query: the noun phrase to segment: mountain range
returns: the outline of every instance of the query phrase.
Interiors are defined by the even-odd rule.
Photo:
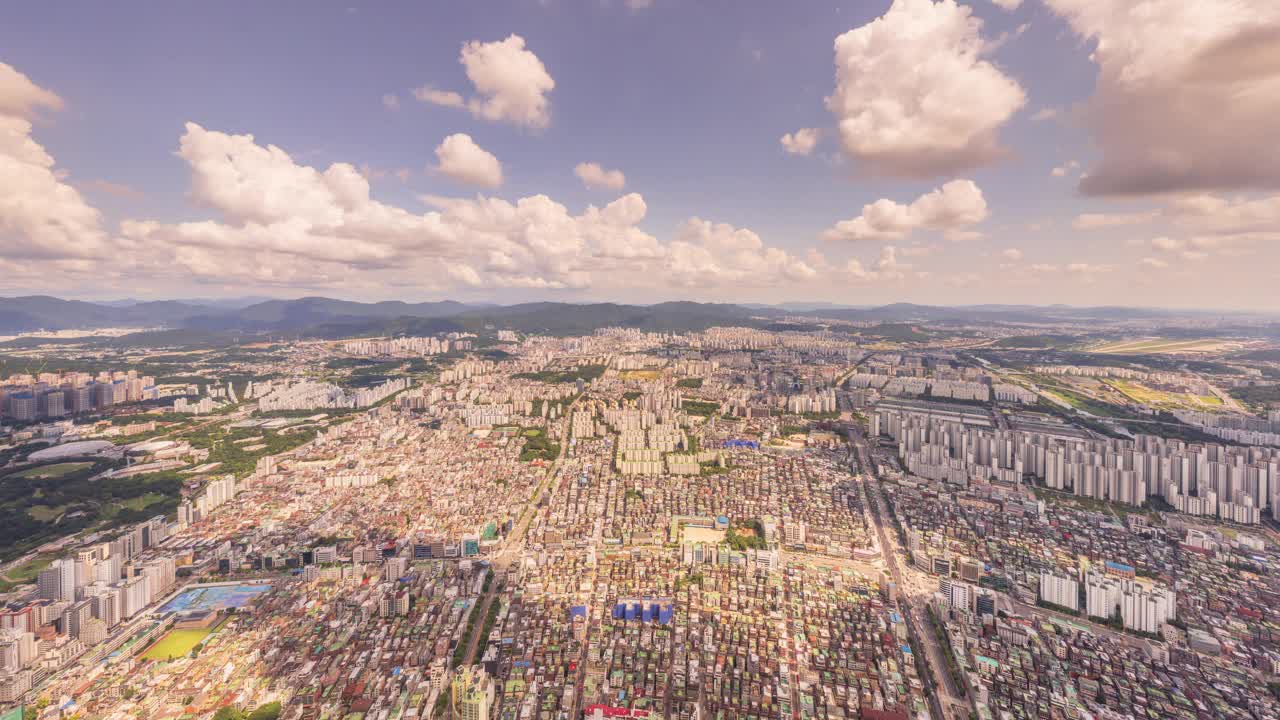
[[[826,303],[791,303],[779,305],[668,302],[653,304],[535,302],[511,305],[471,304],[453,301],[410,303],[395,301],[367,303],[321,297],[206,303],[179,300],[90,302],[43,296],[0,298],[0,334],[17,334],[45,330],[87,330],[115,327],[220,332],[266,333],[316,337],[344,337],[364,335],[415,334],[493,328],[560,334],[590,332],[601,327],[615,326],[657,331],[689,331],[725,324],[767,326],[789,317],[884,323],[1023,323],[1149,321],[1189,316],[1202,317],[1208,313],[1137,308],[1000,305],[945,307],[900,303],[871,307],[845,306]]]

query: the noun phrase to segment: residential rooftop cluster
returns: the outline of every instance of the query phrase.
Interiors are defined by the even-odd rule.
[[[17,473],[88,458],[103,482],[166,483],[173,509],[131,525],[94,527],[32,549],[5,569],[39,568],[9,588],[0,617],[0,701],[41,717],[200,719],[226,707],[248,709],[279,702],[284,720],[335,718],[806,718],[1117,717],[1136,708],[1150,717],[1280,718],[1273,698],[1256,688],[1279,671],[1280,547],[1269,524],[1276,450],[1149,434],[1107,435],[1096,421],[1060,410],[1023,376],[956,350],[870,347],[848,332],[717,328],[685,334],[611,329],[573,338],[505,333],[494,350],[467,350],[448,337],[288,343],[275,351],[297,363],[288,373],[214,387],[219,403],[190,417],[140,414],[114,453],[47,437],[63,455],[13,460]],[[387,377],[361,391],[321,379],[362,356],[391,356]],[[441,364],[413,372],[403,358],[432,352]],[[1186,503],[1224,497],[1207,513]],[[1256,513],[1221,512],[1232,503]]]

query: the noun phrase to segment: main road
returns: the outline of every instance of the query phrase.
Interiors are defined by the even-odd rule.
[[[541,482],[532,495],[527,506],[507,537],[498,553],[494,555],[491,564],[494,574],[494,579],[485,593],[478,601],[480,608],[476,625],[471,637],[466,640],[468,643],[462,665],[474,664],[486,618],[498,593],[500,576],[519,558],[524,547],[525,536],[533,518],[537,515],[538,502],[550,483],[558,476],[559,466],[566,454],[569,446],[571,404],[565,411],[562,422],[563,428],[559,454],[548,468]]]
[[[927,656],[926,667],[929,671],[922,677],[933,717],[943,720],[947,718],[967,718],[971,708],[954,686],[939,639],[935,634],[934,628],[908,591],[911,586],[904,581],[898,558],[901,546],[897,536],[892,537],[886,532],[884,520],[888,513],[883,493],[866,448],[866,441],[859,426],[855,424],[849,429],[848,438],[857,455],[860,474],[864,481],[862,485],[863,503],[874,509],[872,516],[875,523],[883,560],[896,587],[899,611],[907,627],[911,646],[915,651],[923,647]],[[867,486],[872,486],[874,491],[868,499]],[[923,633],[918,630],[917,623],[923,627]]]

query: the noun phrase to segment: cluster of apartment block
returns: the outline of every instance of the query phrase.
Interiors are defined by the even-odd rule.
[[[1235,415],[1229,415],[1184,410],[1175,412],[1175,416],[1181,421],[1198,427],[1205,432],[1225,440],[1250,445],[1265,445],[1280,446],[1280,410],[1272,410],[1266,419]]]
[[[796,414],[813,413],[829,413],[837,411],[837,403],[836,394],[834,388],[823,391],[818,391],[802,394],[790,395],[786,400],[788,412]]]
[[[1082,611],[1089,617],[1110,620],[1118,615],[1126,629],[1153,634],[1158,633],[1163,625],[1176,617],[1176,592],[1166,586],[1135,577],[1132,567],[1108,561],[1102,569],[1092,568],[1082,575],[1051,571],[1041,572],[1039,579],[1039,597],[1041,601],[1078,613]]]
[[[176,584],[176,561],[164,555],[143,560],[142,553],[167,538],[172,526],[159,516],[137,525],[116,539],[82,548],[73,555],[57,559],[38,574],[36,595],[28,601],[0,609],[0,702],[12,702],[26,693],[54,669],[107,639],[113,629],[143,613],[144,609],[163,596]]]
[[[258,400],[258,408],[262,411],[360,408],[369,407],[392,395],[409,387],[410,379],[403,377],[388,380],[377,386],[349,391],[332,384],[307,380],[281,384]]]
[[[277,460],[275,456],[264,456],[257,460],[254,473],[239,479],[229,474],[210,480],[199,495],[193,499],[185,499],[179,504],[177,512],[177,528],[184,528],[205,519],[217,508],[232,500],[238,494],[253,487],[255,480],[269,476],[277,471]]]
[[[0,388],[0,409],[5,417],[21,422],[58,418],[102,409],[115,405],[158,398],[154,377],[140,376],[135,371],[92,374],[86,373],[42,373],[37,376],[25,375],[10,376]]]
[[[1166,372],[1154,372],[1120,367],[1100,366],[1050,365],[1033,367],[1033,371],[1039,374],[1049,375],[1114,378],[1143,381],[1182,388],[1193,394],[1210,396],[1213,392],[1211,384],[1194,375]]]
[[[341,350],[347,354],[359,356],[422,356],[448,353],[452,347],[449,338],[423,337],[406,337],[391,339],[364,339],[345,342],[341,344]]]
[[[848,387],[877,389],[884,395],[894,396],[911,395],[917,396],[924,395],[939,398],[987,402],[991,400],[992,388],[988,384],[974,381],[909,377],[895,377],[878,374],[856,373],[847,380]]]
[[[1160,497],[1181,512],[1218,517],[1245,524],[1258,524],[1263,510],[1280,508],[1275,496],[1280,489],[1280,449],[1193,443],[1141,434],[1133,440],[1076,438],[1047,432],[1029,432],[985,427],[893,408],[879,408],[872,420],[872,433],[891,437],[898,445],[898,454],[909,472],[930,479],[966,484],[973,479],[1018,483],[1031,476],[1054,490],[1070,490],[1078,495],[1136,505],[1144,504],[1152,497]]]
[[[633,408],[605,408],[602,413],[604,422],[618,435],[615,448],[616,452],[614,463],[618,471],[623,474],[660,474],[665,471],[664,458],[668,453],[687,452],[691,447],[689,437],[677,422],[669,409],[660,414],[652,411]],[[694,456],[683,461],[688,466],[690,459],[700,463],[702,458]],[[677,459],[676,464],[680,465],[681,461]]]

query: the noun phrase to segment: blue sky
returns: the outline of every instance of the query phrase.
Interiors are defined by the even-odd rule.
[[[776,3],[654,0],[643,8],[618,0],[517,0],[513,2],[139,4],[41,3],[14,9],[0,31],[0,62],[62,100],[60,106],[23,110],[32,137],[54,160],[62,178],[100,216],[82,250],[40,252],[60,272],[14,278],[3,294],[32,292],[93,297],[243,294],[486,298],[787,300],[1180,304],[1240,307],[1265,305],[1276,277],[1246,257],[1274,258],[1273,178],[1205,167],[1193,156],[1186,188],[1079,190],[1080,176],[1104,160],[1127,161],[1113,136],[1130,130],[1114,117],[1097,117],[1092,104],[1128,95],[1101,80],[1110,71],[1149,67],[1159,30],[1125,14],[1123,0],[976,0]],[[643,197],[642,240],[623,233],[609,240],[640,249],[641,260],[599,250],[591,228],[582,243],[541,256],[535,224],[460,230],[428,242],[355,236],[355,227],[324,233],[321,241],[260,247],[243,229],[253,212],[193,189],[200,169],[177,152],[188,122],[198,123],[208,144],[251,133],[257,146],[276,145],[300,168],[347,163],[366,172],[372,200],[418,216],[443,210],[422,196],[509,201],[544,194],[574,217],[631,192]],[[884,17],[894,22],[891,42],[934,20],[981,20],[969,39],[982,44],[980,57],[958,65],[957,78],[972,70],[973,112],[1002,103],[980,95],[997,73],[1025,98],[989,123],[1004,156],[908,177],[882,169],[842,142],[838,115],[823,101],[837,90],[835,38]],[[416,100],[411,90],[425,86],[483,100],[458,58],[464,42],[497,43],[515,34],[555,83],[546,96],[550,115],[543,129]],[[955,226],[948,213],[832,239],[828,230],[881,198],[903,206],[956,179],[976,183],[986,208]],[[438,168],[436,147],[458,132],[501,162],[501,185],[468,183]],[[0,224],[0,258],[16,263],[43,239],[21,229],[41,226],[27,217]],[[1180,200],[1206,195],[1254,219],[1244,228],[1182,214]],[[1220,41],[1276,20],[1264,3],[1213,0],[1244,5],[1244,16],[1223,20]],[[587,188],[573,170],[582,161],[625,172],[625,189]],[[807,156],[787,153],[778,138],[801,128],[815,128],[822,138]],[[1107,31],[1139,40],[1137,50],[1090,56]],[[851,112],[899,90],[891,80],[856,90]],[[354,261],[317,244],[368,240],[371,252]],[[219,222],[217,242],[178,231],[178,222]],[[1175,10],[1163,24],[1184,22],[1191,33],[1204,18]],[[133,219],[159,223],[143,236],[120,225]],[[703,263],[741,251],[742,262],[732,267]],[[235,266],[248,259],[277,273],[245,272]],[[1194,127],[1170,141],[1194,147]],[[968,103],[953,101],[961,129]],[[1261,114],[1242,107],[1242,125]],[[287,222],[287,207],[269,220]]]

